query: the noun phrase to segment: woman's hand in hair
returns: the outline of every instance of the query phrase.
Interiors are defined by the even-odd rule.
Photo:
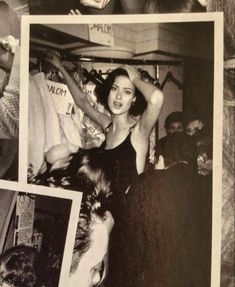
[[[125,65],[121,67],[122,69],[126,70],[126,71],[128,74],[130,81],[133,83],[135,79],[140,79],[140,76],[137,70],[137,68],[136,70],[133,66]]]

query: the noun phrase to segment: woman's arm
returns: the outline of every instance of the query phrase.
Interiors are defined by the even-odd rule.
[[[110,117],[94,109],[88,101],[84,94],[71,77],[62,64],[58,56],[54,54],[50,53],[48,58],[47,61],[49,62],[61,72],[68,87],[76,105],[88,116],[95,122],[100,125],[104,130],[110,122],[111,121]]]
[[[148,137],[149,137],[150,134],[159,117],[162,107],[164,100],[164,96],[161,90],[158,89],[158,88],[151,84],[143,81],[137,78],[134,81],[135,86],[139,89],[144,96],[147,102],[147,106],[144,112],[140,121],[139,127],[139,131],[144,135]]]
[[[124,67],[127,71],[130,79],[138,90],[142,93],[147,103],[147,106],[142,116],[138,126],[139,126],[139,132],[145,137],[149,137],[150,134],[160,114],[162,107],[164,99],[164,97],[163,92],[153,85],[140,79],[138,72],[132,67],[128,66]]]

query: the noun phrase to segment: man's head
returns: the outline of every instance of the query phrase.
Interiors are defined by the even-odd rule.
[[[168,115],[165,121],[165,127],[167,134],[171,134],[179,132],[183,132],[183,123],[182,112],[178,111],[174,112],[172,112],[172,113]]]
[[[200,115],[194,114],[189,116],[185,119],[185,132],[190,136],[196,135],[201,129],[205,127],[204,121]]]

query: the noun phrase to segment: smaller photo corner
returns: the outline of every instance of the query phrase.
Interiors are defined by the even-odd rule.
[[[80,207],[81,196],[79,194],[65,198],[53,196],[49,196],[47,191],[36,191],[28,192],[5,189],[0,189],[0,282],[0,286],[9,287],[30,287],[34,286],[43,287],[60,287],[65,286],[60,282],[67,280],[62,277],[68,278],[72,254],[72,247],[74,242],[77,220],[71,220],[77,218]]]

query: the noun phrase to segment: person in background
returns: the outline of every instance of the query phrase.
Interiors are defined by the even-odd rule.
[[[157,287],[169,287],[182,286],[201,287],[210,286],[211,214],[211,201],[204,201],[203,192],[197,185],[196,154],[196,148],[191,138],[183,133],[176,133],[168,136],[168,148],[164,152],[165,166],[160,170],[155,170],[141,174],[138,179],[130,188],[124,200],[119,202],[119,217],[112,232],[113,240],[110,245],[110,266],[107,281],[107,286],[140,287],[146,286]]]
[[[196,135],[197,133],[205,127],[205,124],[201,116],[197,114],[192,114],[185,118],[184,123],[184,125],[185,133],[189,135],[190,136]]]
[[[175,111],[168,115],[165,121],[165,126],[166,132],[167,134],[171,134],[175,133],[182,132],[184,131],[183,124],[183,116],[182,112],[178,111]]]
[[[189,167],[193,168],[192,172],[196,172],[197,160],[196,146],[194,140],[189,136],[184,133],[173,133],[175,134],[170,134],[166,136],[164,141],[164,145],[158,146],[158,149],[156,149],[156,155],[158,160],[155,166],[155,169],[165,169],[175,165],[181,163],[187,164]]]
[[[213,141],[211,133],[205,128],[203,128],[199,130],[193,135],[193,139],[196,145],[197,149],[197,154],[198,174],[199,174],[203,176],[207,176],[212,175],[212,166],[213,160],[212,162],[213,154]]]
[[[183,124],[183,117],[182,112],[178,111],[174,111],[167,116],[165,122],[165,128],[167,135],[163,137],[159,140],[156,142],[155,155],[154,154],[155,160],[158,160],[158,157],[159,153],[165,146],[168,141],[169,135],[172,135],[176,133],[181,133],[184,131]]]
[[[208,179],[204,179],[204,181],[211,182],[213,178],[208,178],[212,176],[212,168],[213,164],[212,157],[213,142],[212,135],[208,127],[205,123],[205,122],[201,116],[197,114],[193,114],[185,118],[184,124],[185,132],[185,133],[192,138],[197,148],[197,158],[198,174],[204,176]]]

